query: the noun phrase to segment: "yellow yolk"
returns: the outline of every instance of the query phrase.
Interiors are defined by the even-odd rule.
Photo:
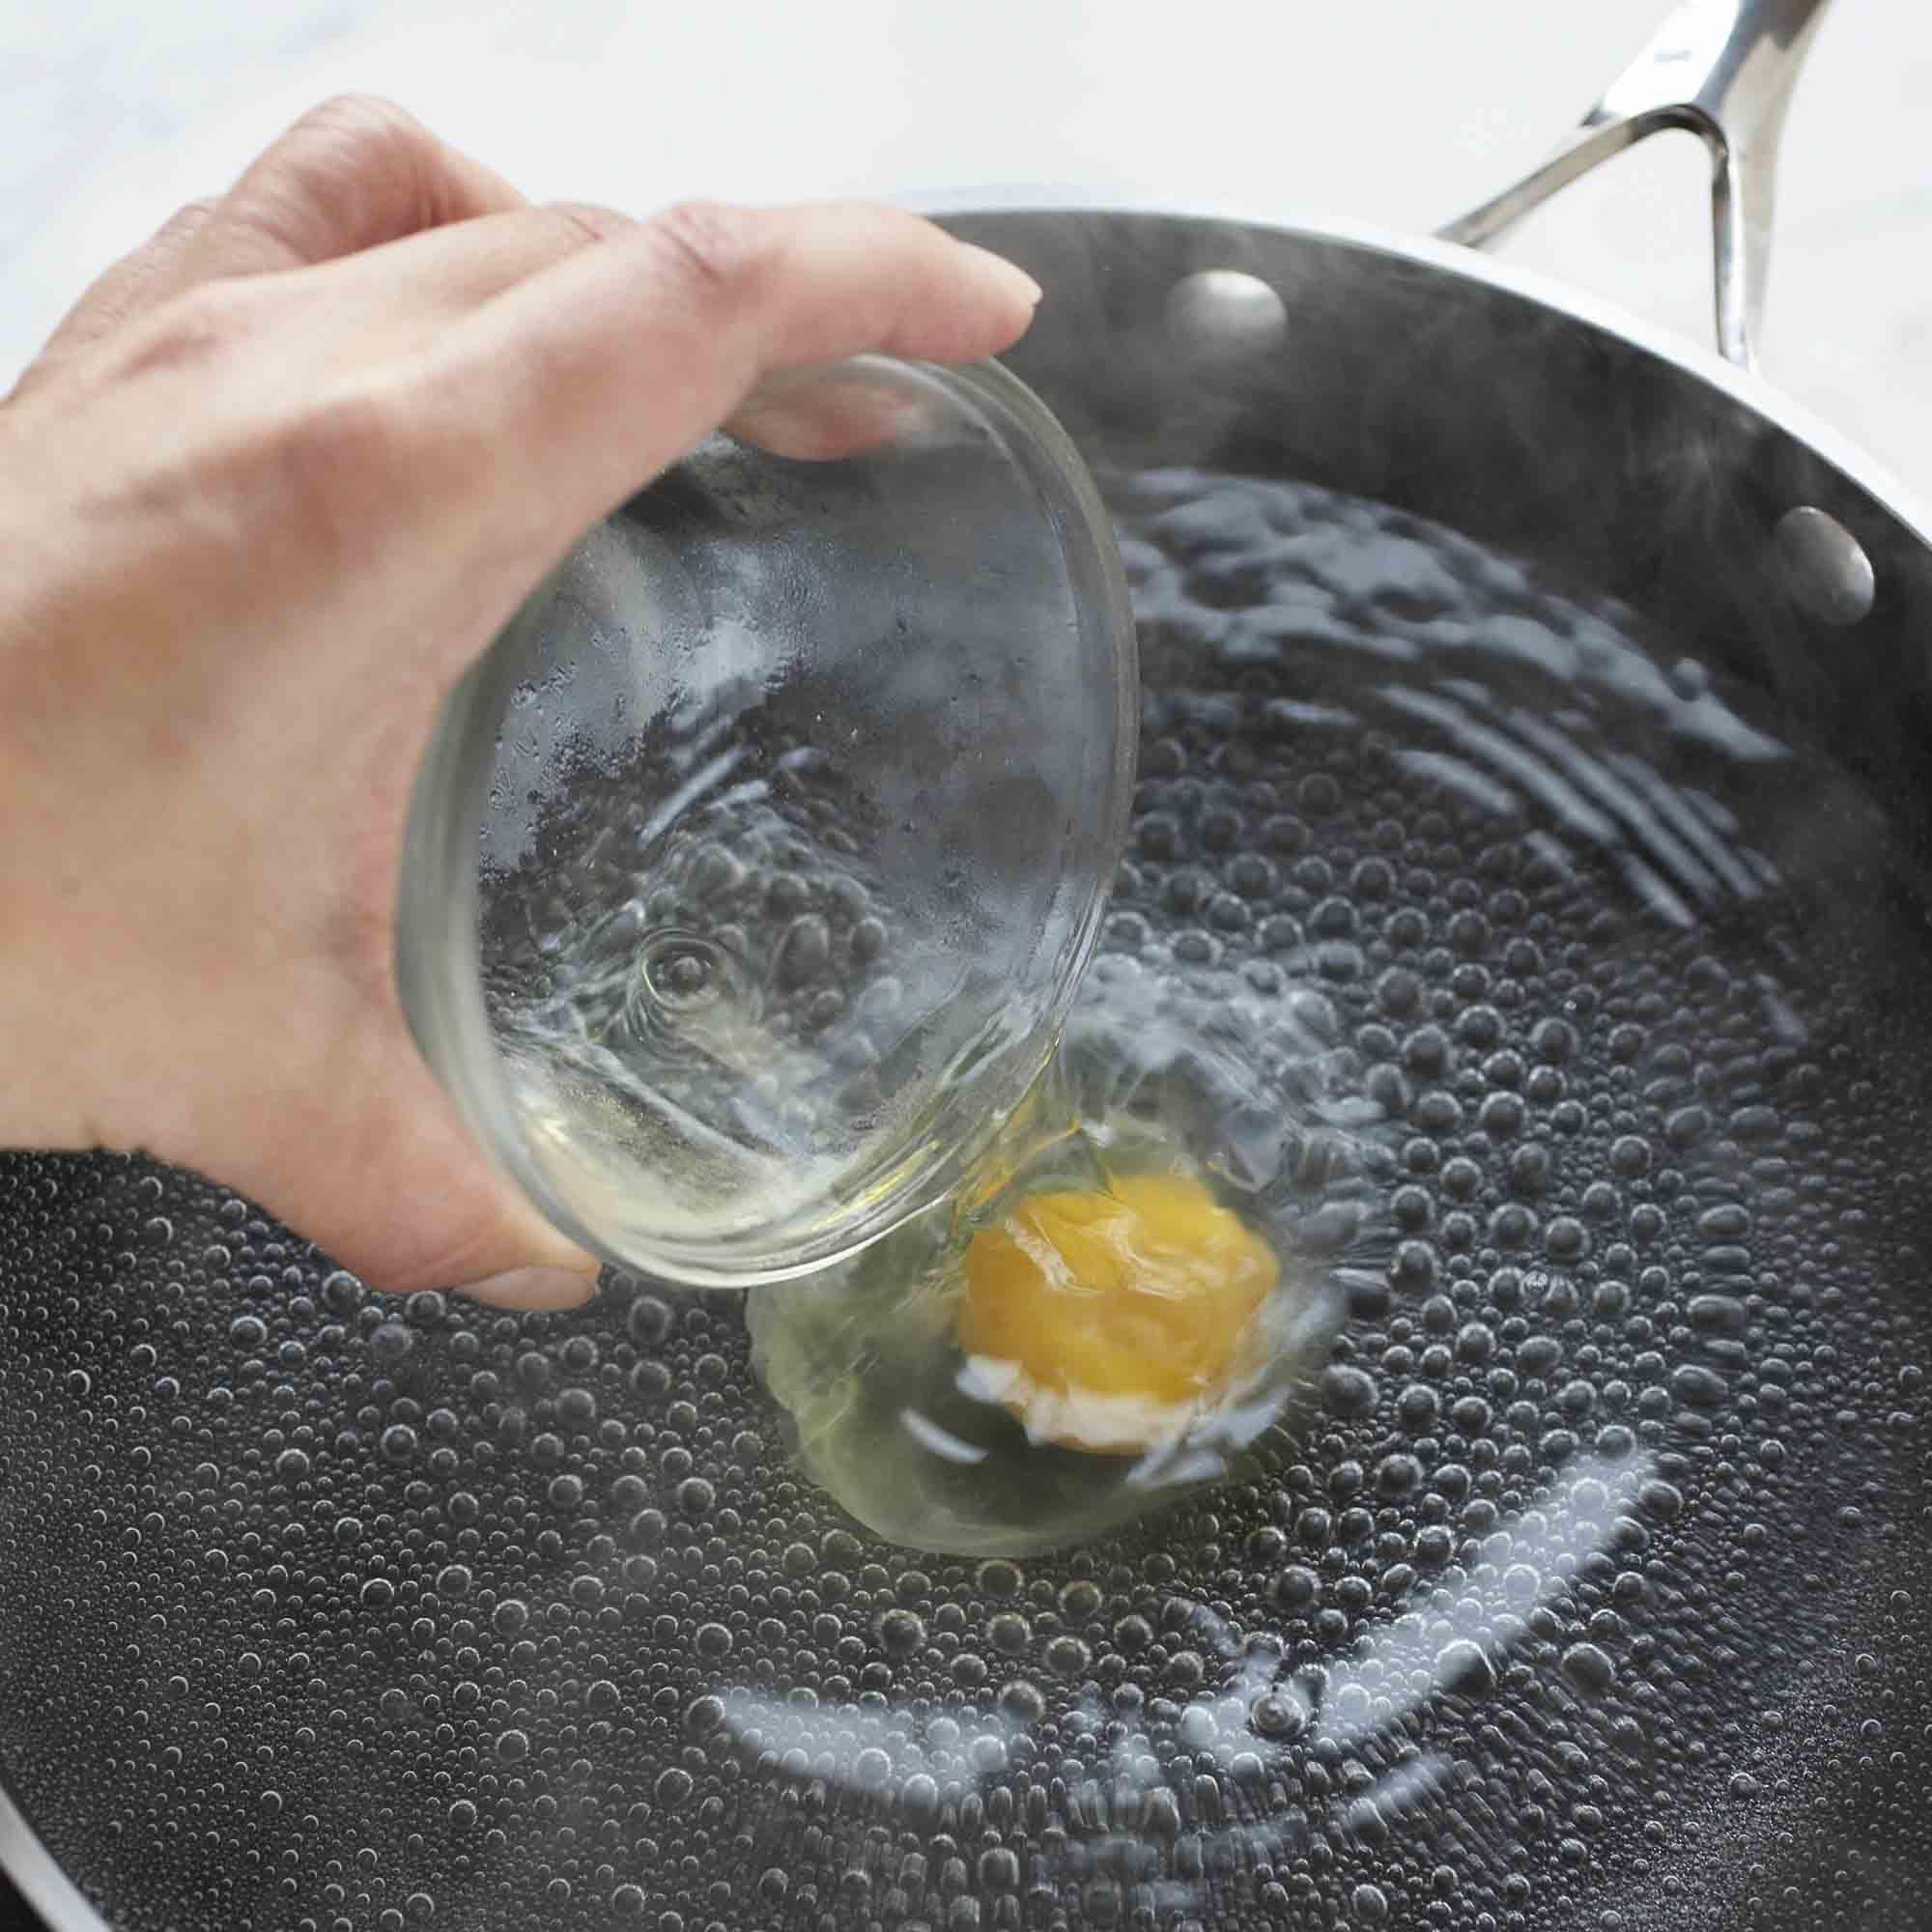
[[[955,1337],[986,1384],[1036,1438],[1092,1450],[1129,1453],[1142,1449],[1212,1399],[1236,1364],[1253,1317],[1278,1283],[1278,1263],[1268,1246],[1197,1181],[1175,1174],[1123,1177],[1112,1192],[1069,1191],[1035,1195],[971,1237]]]

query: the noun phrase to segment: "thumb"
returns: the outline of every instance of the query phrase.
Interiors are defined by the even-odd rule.
[[[497,1170],[469,1133],[400,1027],[377,1029],[352,1051],[357,1066],[337,1069],[298,1132],[260,1135],[254,1151],[263,1168],[245,1183],[236,1162],[208,1163],[246,1186],[264,1206],[377,1291],[450,1290],[501,1308],[553,1310],[579,1306],[594,1298],[598,1263],[548,1223]]]

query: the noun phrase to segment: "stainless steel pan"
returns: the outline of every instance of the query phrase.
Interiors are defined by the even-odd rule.
[[[1820,0],[1705,1],[1682,8],[1546,165],[1426,242],[1338,221],[1282,223],[1238,215],[1054,201],[935,211],[960,233],[1010,252],[1048,279],[1055,298],[1010,360],[1063,411],[1096,462],[1116,468],[1210,463],[1300,478],[1393,503],[1560,566],[1579,581],[1659,615],[1678,637],[1740,661],[1800,706],[1818,705],[1869,771],[1915,792],[1920,781],[1925,519],[1899,485],[1754,376],[1768,284],[1776,138],[1799,65],[1825,11]],[[1718,359],[1570,293],[1473,253],[1589,168],[1667,128],[1698,132],[1712,152]]]
[[[1049,199],[947,209],[952,227],[1029,266],[1050,297],[1012,362],[1065,419],[1113,491],[1139,587],[1148,704],[1138,832],[1108,947],[1128,957],[1178,919],[1300,1011],[1384,1117],[1388,1252],[1359,1295],[1317,1424],[1254,1480],[1126,1537],[1017,1567],[954,1564],[872,1546],[797,1477],[752,1378],[737,1308],[619,1281],[582,1317],[488,1321],[432,1295],[390,1309],[220,1188],[133,1162],[8,1156],[0,1173],[0,1859],[56,1925],[741,1927],[1376,1924],[1460,1927],[1922,1926],[1932,1870],[1932,1552],[1926,1483],[1931,1047],[1925,862],[1932,573],[1922,514],[1757,376],[1777,122],[1820,0],[1704,0],[1682,11],[1548,167],[1432,242],[1349,226]],[[1719,360],[1470,252],[1587,166],[1661,127],[1690,128],[1712,148]]]

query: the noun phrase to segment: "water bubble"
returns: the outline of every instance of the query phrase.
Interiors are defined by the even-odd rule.
[[[1296,1609],[1314,1602],[1320,1590],[1320,1580],[1315,1572],[1303,1565],[1293,1565],[1283,1570],[1275,1579],[1274,1592],[1276,1600],[1285,1609]]]
[[[884,1613],[879,1620],[878,1633],[881,1645],[888,1655],[901,1658],[909,1656],[923,1646],[926,1639],[925,1627],[920,1618],[908,1609],[893,1609]]]
[[[1721,1407],[1728,1399],[1729,1389],[1724,1378],[1715,1370],[1703,1364],[1687,1363],[1678,1365],[1671,1373],[1670,1387],[1677,1399],[1691,1407],[1710,1409]]]
[[[322,1294],[325,1305],[337,1316],[352,1315],[361,1308],[366,1298],[366,1292],[358,1280],[346,1271],[338,1269],[326,1276],[322,1284]]]
[[[1085,1641],[1069,1634],[1064,1634],[1051,1638],[1043,1650],[1043,1659],[1049,1668],[1058,1676],[1068,1679],[1076,1678],[1086,1673],[1092,1666],[1092,1652]]]
[[[1023,1586],[1024,1578],[1018,1567],[1003,1558],[981,1564],[976,1574],[976,1584],[982,1594],[995,1601],[1006,1601],[1017,1596]]]
[[[1306,1721],[1306,1712],[1293,1697],[1278,1690],[1271,1690],[1257,1697],[1250,1708],[1249,1719],[1255,1730],[1263,1736],[1286,1742],[1299,1735]]]
[[[1327,1405],[1338,1416],[1356,1417],[1372,1412],[1378,1400],[1375,1381],[1361,1369],[1337,1364],[1325,1371],[1322,1380],[1322,1394]]]
[[[1600,1697],[1609,1690],[1615,1679],[1615,1668],[1609,1655],[1596,1643],[1580,1642],[1571,1645],[1562,1655],[1561,1665],[1564,1675],[1576,1686],[1591,1696]]]
[[[649,1294],[639,1294],[631,1301],[627,1316],[627,1326],[634,1341],[645,1348],[657,1346],[669,1334],[672,1321],[671,1311],[660,1297]]]
[[[1686,1307],[1686,1316],[1693,1327],[1712,1333],[1733,1336],[1744,1334],[1748,1324],[1748,1317],[1744,1303],[1735,1297],[1718,1293],[1703,1293],[1691,1297]]]
[[[700,1739],[710,1735],[722,1727],[726,1719],[726,1711],[723,1700],[714,1694],[706,1694],[696,1699],[687,1707],[683,1719],[683,1729],[688,1737]]]
[[[987,1639],[995,1651],[1009,1657],[1018,1656],[1028,1651],[1032,1641],[1032,1632],[1026,1617],[1014,1612],[1004,1611],[991,1616],[986,1625]]]
[[[831,935],[826,920],[817,914],[807,914],[794,921],[781,941],[777,953],[776,971],[779,983],[786,988],[796,988],[813,980],[826,970],[831,958]]]
[[[377,1360],[385,1367],[392,1367],[401,1362],[414,1347],[414,1337],[411,1329],[400,1321],[389,1321],[382,1323],[369,1333],[369,1349]]]
[[[1481,1645],[1465,1639],[1456,1639],[1445,1645],[1436,1660],[1436,1676],[1446,1689],[1465,1696],[1484,1696],[1494,1690],[1497,1681],[1494,1665]]]
[[[1076,1625],[1090,1620],[1097,1615],[1102,1605],[1103,1598],[1098,1586],[1090,1579],[1076,1578],[1064,1586],[1059,1594],[1058,1605],[1061,1615],[1067,1623]]]
[[[1421,1486],[1423,1475],[1422,1466],[1416,1458],[1407,1454],[1396,1454],[1384,1458],[1378,1463],[1375,1473],[1375,1487],[1382,1497],[1392,1500],[1403,1497]]]

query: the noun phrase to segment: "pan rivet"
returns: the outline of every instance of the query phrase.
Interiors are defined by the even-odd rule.
[[[1178,280],[1169,294],[1166,308],[1169,327],[1178,343],[1189,351],[1221,358],[1244,357],[1277,350],[1287,334],[1287,316],[1283,299],[1267,283],[1244,271],[1208,269]]]
[[[1824,623],[1838,627],[1853,625],[1868,614],[1875,600],[1875,572],[1863,548],[1845,526],[1826,512],[1810,505],[1789,509],[1779,520],[1775,529],[1790,577],[1792,593],[1810,614]]]

